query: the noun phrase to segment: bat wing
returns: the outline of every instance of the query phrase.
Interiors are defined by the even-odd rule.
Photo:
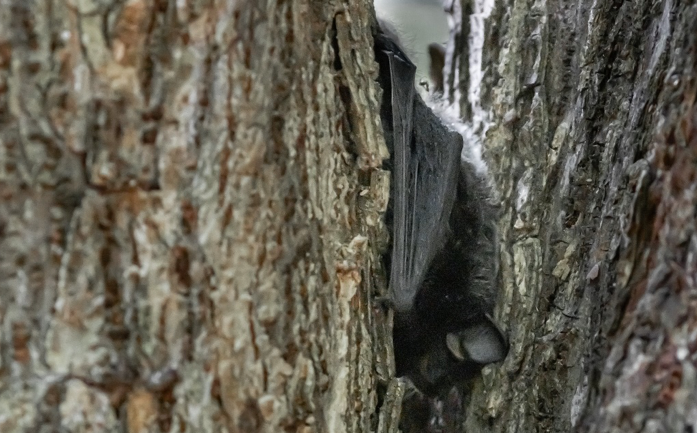
[[[413,113],[413,139],[404,146],[406,174],[395,178],[394,248],[391,275],[391,291],[396,310],[402,312],[408,311],[412,308],[416,294],[423,283],[429,268],[436,254],[442,250],[450,233],[449,221],[455,200],[460,168],[460,157],[462,146],[462,139],[460,135],[447,129],[440,120],[416,95]],[[404,205],[398,213],[398,203]],[[397,145],[394,154],[399,154]]]
[[[449,231],[449,219],[455,198],[460,165],[462,142],[461,136],[447,129],[416,93],[414,86],[415,66],[395,43],[388,39],[380,41],[383,58],[381,68],[388,67],[389,81],[384,78],[385,73],[381,70],[381,83],[386,91],[390,91],[391,118],[385,119],[392,124],[385,131],[393,136],[386,138],[392,154],[393,234],[393,246],[390,281],[390,293],[396,312],[407,312],[412,309],[415,297],[437,252],[442,249]]]

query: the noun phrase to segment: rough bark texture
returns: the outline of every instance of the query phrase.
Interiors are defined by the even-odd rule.
[[[0,432],[357,432],[394,430],[402,384],[389,380],[393,370],[386,316],[370,304],[381,269],[374,257],[385,237],[381,214],[386,205],[389,176],[379,169],[386,152],[381,133],[370,29],[373,13],[366,1],[62,0],[0,0],[0,405]],[[390,385],[383,416],[377,417],[378,383]]]
[[[394,380],[386,316],[371,301],[384,287],[375,253],[386,241],[380,215],[386,204],[388,176],[378,168],[386,153],[381,136],[370,30],[373,15],[365,1],[330,1],[0,0],[0,432],[312,432],[394,431],[404,385]],[[449,46],[447,93],[482,136],[502,202],[502,293],[497,317],[509,334],[513,349],[502,366],[487,369],[471,394],[466,417],[451,416],[470,432],[487,431],[692,431],[697,425],[697,238],[695,231],[697,176],[697,6],[687,0],[453,2],[449,5],[455,36]]]
[[[485,135],[486,156],[493,170],[502,201],[502,292],[497,317],[508,332],[513,346],[503,366],[487,369],[467,408],[466,431],[522,432],[575,431],[602,432],[687,432],[697,428],[697,235],[695,228],[697,177],[697,32],[697,7],[693,1],[491,1],[461,1],[449,5],[456,41],[450,45],[446,90],[451,98],[461,94],[462,111]],[[455,49],[469,39],[469,52]],[[456,73],[474,65],[469,74]]]

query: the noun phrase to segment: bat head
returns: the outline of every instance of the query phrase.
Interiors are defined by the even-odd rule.
[[[487,314],[486,320],[473,326],[457,332],[451,332],[446,335],[446,345],[451,355],[461,362],[471,361],[483,365],[500,361],[506,357],[508,350],[508,344],[503,334]]]
[[[427,350],[422,352],[412,371],[407,374],[418,389],[428,395],[445,395],[455,384],[468,382],[478,375],[481,370],[485,365],[501,361],[506,357],[508,350],[508,344],[503,334],[492,320],[487,316],[480,322],[461,330],[448,333],[443,338],[436,338]]]

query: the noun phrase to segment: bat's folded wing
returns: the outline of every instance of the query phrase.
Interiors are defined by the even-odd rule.
[[[390,103],[391,107],[392,136],[390,141],[392,145],[392,159],[393,226],[393,245],[390,284],[391,297],[395,307],[399,311],[409,310],[411,303],[404,296],[403,290],[411,260],[409,249],[410,242],[409,237],[411,226],[409,215],[411,211],[411,204],[409,187],[412,177],[411,152],[413,112],[416,96],[414,87],[415,67],[400,51],[387,51],[390,77],[389,89],[391,93]]]
[[[396,311],[405,312],[411,309],[416,295],[436,254],[442,249],[449,235],[449,220],[455,199],[461,160],[462,139],[460,135],[449,130],[442,122],[424,103],[419,96],[415,96],[413,109],[411,139],[403,142],[396,137],[398,132],[395,127],[395,162],[394,191],[395,196],[393,254],[391,276],[391,292]],[[407,144],[398,147],[398,142]]]
[[[447,129],[439,118],[429,109],[416,92],[414,85],[416,68],[393,38],[384,33],[378,33],[375,39],[377,59],[380,65],[380,82],[384,92],[390,93],[383,96],[383,120],[386,133],[386,141],[392,153],[392,180],[393,246],[390,282],[390,294],[397,312],[409,312],[412,308],[416,294],[436,253],[442,249],[449,231],[448,222],[455,198],[459,172],[462,139],[460,135]]]

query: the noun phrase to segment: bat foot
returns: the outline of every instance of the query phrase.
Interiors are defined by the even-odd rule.
[[[374,301],[376,305],[383,309],[388,310],[393,310],[395,306],[393,299],[390,296],[386,295],[384,296],[379,296],[374,298]]]

